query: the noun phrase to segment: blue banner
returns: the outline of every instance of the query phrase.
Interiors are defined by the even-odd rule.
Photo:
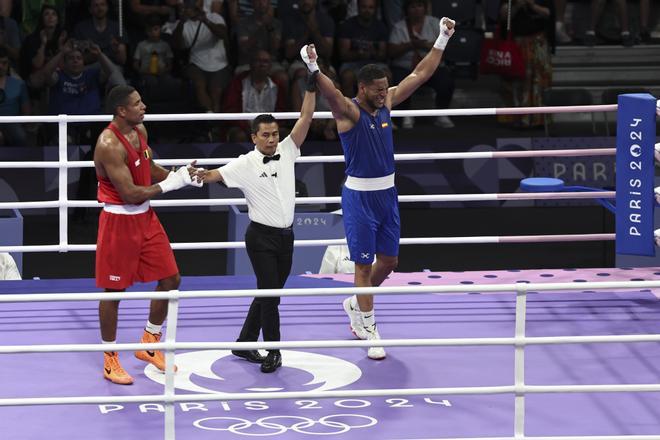
[[[655,256],[655,248],[653,232],[654,226],[654,150],[656,115],[656,99],[649,94],[627,94],[618,96],[617,125],[616,173],[616,254]]]

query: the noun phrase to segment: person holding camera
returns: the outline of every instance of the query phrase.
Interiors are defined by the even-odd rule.
[[[177,25],[173,35],[176,46],[180,49],[189,49],[189,60],[184,72],[192,82],[198,104],[205,112],[220,112],[220,102],[223,90],[229,84],[231,73],[225,43],[228,39],[228,31],[224,18],[219,14],[212,12],[203,12],[203,0],[186,1],[183,5],[182,18]]]
[[[69,40],[54,57],[50,59],[43,69],[32,77],[32,84],[36,87],[49,86],[48,114],[90,115],[101,113],[101,102],[104,91],[103,86],[109,76],[113,73],[114,65],[96,44],[90,43],[83,44]],[[91,143],[94,137],[92,124],[76,124],[68,129],[77,142]],[[86,68],[84,62],[84,53],[98,60],[98,66],[92,65]]]

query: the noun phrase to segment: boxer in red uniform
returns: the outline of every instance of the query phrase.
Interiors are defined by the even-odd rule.
[[[146,282],[158,280],[157,291],[167,291],[177,289],[180,283],[180,276],[168,238],[154,211],[150,207],[149,200],[157,195],[189,185],[202,186],[192,181],[187,167],[181,167],[177,172],[170,172],[153,162],[151,149],[147,144],[147,131],[142,123],[146,108],[138,92],[132,87],[123,85],[113,88],[108,95],[107,104],[114,117],[112,121],[98,138],[94,155],[94,160],[98,183],[98,201],[105,204],[99,219],[96,258],[96,285],[110,292],[123,291],[135,282]],[[160,342],[162,325],[167,315],[168,300],[152,300],[148,320],[141,343]],[[113,344],[116,340],[119,301],[100,301],[99,315],[103,344]],[[109,350],[104,353],[104,377],[116,384],[132,384],[134,379],[121,367],[116,351]],[[164,372],[165,362],[162,352],[145,350],[134,353],[138,359],[151,363]]]

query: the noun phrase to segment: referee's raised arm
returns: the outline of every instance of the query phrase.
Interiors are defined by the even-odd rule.
[[[290,136],[297,147],[300,148],[302,144],[305,140],[310,126],[312,122],[314,110],[316,105],[316,80],[319,72],[315,72],[309,74],[305,93],[301,108],[301,113],[299,118],[292,129]]]

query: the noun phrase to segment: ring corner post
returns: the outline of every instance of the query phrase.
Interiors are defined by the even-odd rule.
[[[654,226],[654,152],[656,117],[656,99],[648,93],[618,95],[616,154],[616,254],[623,254],[655,257]]]

